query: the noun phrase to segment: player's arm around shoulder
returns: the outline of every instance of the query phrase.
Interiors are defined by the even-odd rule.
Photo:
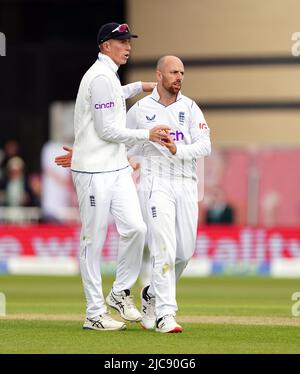
[[[136,82],[131,83],[122,86],[123,96],[124,94],[125,99],[131,98],[143,92],[152,92],[155,87],[157,83],[155,82],[144,82],[138,81]]]

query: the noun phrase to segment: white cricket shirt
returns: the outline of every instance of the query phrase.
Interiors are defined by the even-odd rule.
[[[131,107],[127,114],[127,127],[131,129],[149,129],[156,125],[162,124],[170,126],[172,130],[170,132],[177,147],[177,152],[173,156],[167,148],[157,143],[150,142],[144,143],[138,147],[134,147],[128,152],[129,156],[140,153],[143,157],[141,173],[148,175],[156,175],[161,177],[180,178],[191,178],[196,180],[196,160],[201,157],[209,155],[211,151],[210,132],[202,111],[194,101],[183,95],[179,92],[175,102],[167,106],[162,105],[159,101],[160,97],[156,87],[151,94],[140,100]]]
[[[118,66],[106,55],[99,53],[97,60],[84,75],[81,81],[75,105],[74,125],[75,137],[71,168],[74,171],[95,173],[96,172],[107,172],[119,170],[128,166],[125,144],[131,146],[137,143],[149,140],[149,131],[144,129],[142,130],[132,130],[126,129],[126,109],[125,98],[129,97],[139,92],[141,88],[141,83],[125,86],[123,91],[117,75]]]

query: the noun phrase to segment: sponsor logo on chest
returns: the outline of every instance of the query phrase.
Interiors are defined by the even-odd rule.
[[[146,119],[147,123],[154,122],[156,117],[155,113],[154,115],[150,116],[146,115]]]
[[[174,142],[175,141],[180,141],[184,139],[184,135],[183,132],[182,132],[178,130],[174,131],[170,131],[170,135],[172,136]]]

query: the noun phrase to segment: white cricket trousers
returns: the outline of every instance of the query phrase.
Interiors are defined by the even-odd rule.
[[[130,289],[136,281],[139,274],[146,232],[146,226],[143,220],[135,186],[131,176],[131,167],[118,171],[103,173],[88,173],[72,172],[73,179],[77,194],[81,221],[82,225],[80,241],[80,267],[82,280],[87,303],[87,309],[86,314],[88,318],[92,318],[107,311],[102,289],[102,279],[100,269],[101,253],[106,238],[109,213],[114,217],[117,229],[120,236],[117,261],[116,277],[113,288],[116,293],[126,289]]]
[[[158,319],[167,314],[175,315],[178,309],[176,299],[176,282],[179,278],[193,255],[195,248],[198,218],[197,182],[189,179],[171,180],[168,178],[148,176],[142,178],[139,188],[139,195],[148,229],[147,236],[151,259],[152,266],[151,283],[148,292],[156,297],[156,315]]]

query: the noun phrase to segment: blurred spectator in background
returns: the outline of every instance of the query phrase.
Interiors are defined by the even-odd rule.
[[[10,159],[16,156],[20,156],[19,151],[19,145],[17,141],[12,139],[7,141],[4,145],[3,150],[1,150],[0,157],[0,188],[1,190],[5,189],[5,187],[7,180],[7,164]]]
[[[54,141],[49,141],[43,145],[41,157],[42,175],[41,204],[43,221],[51,223],[63,223],[66,221],[75,220],[79,218],[72,216],[78,214],[76,209],[74,209],[76,199],[73,184],[72,182],[70,169],[66,168],[57,168],[56,164],[53,161],[56,156],[61,152],[62,144]]]
[[[261,219],[264,226],[269,227],[275,226],[278,225],[278,213],[280,206],[281,202],[281,198],[279,193],[274,190],[270,190],[265,192],[261,199],[261,205],[262,215]]]
[[[220,187],[216,186],[211,189],[206,202],[207,206],[205,214],[205,224],[209,225],[214,224],[227,224],[225,225],[233,224],[235,219],[234,214],[234,210],[232,206],[226,201],[225,196],[223,191]]]
[[[17,207],[28,206],[30,203],[30,197],[29,188],[26,180],[25,173],[25,165],[23,159],[17,156],[16,156],[9,159],[6,165],[6,175],[2,193],[2,204],[6,206],[13,207]]]
[[[40,207],[41,205],[41,178],[39,174],[37,173],[33,173],[29,175],[28,179],[28,183],[30,198],[30,204],[28,204],[32,207]]]

